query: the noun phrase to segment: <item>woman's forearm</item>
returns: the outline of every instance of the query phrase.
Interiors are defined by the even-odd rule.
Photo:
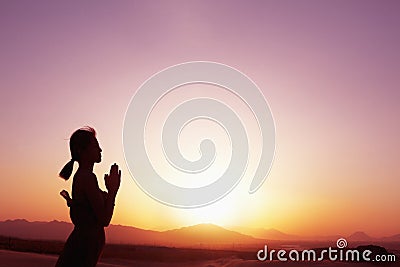
[[[104,227],[107,227],[110,223],[113,213],[115,204],[116,192],[108,192],[105,201],[105,211],[103,221],[102,223]]]

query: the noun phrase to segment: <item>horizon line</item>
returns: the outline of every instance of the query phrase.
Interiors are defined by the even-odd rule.
[[[142,228],[132,225],[112,224],[111,222],[110,226],[116,226],[129,227],[147,231],[159,232],[160,233],[169,231],[174,230],[179,230],[185,228],[193,227],[201,225],[209,225],[218,227],[228,231],[236,232],[237,233],[250,236],[254,238],[259,238],[250,234],[238,231],[231,228],[235,228],[241,227],[246,228],[250,230],[266,230],[264,231],[272,230],[276,231],[284,235],[291,236],[299,238],[325,238],[350,237],[355,234],[359,233],[364,234],[369,238],[374,239],[379,239],[390,238],[395,236],[400,235],[400,233],[394,233],[387,235],[377,237],[369,235],[367,232],[360,230],[355,230],[350,233],[352,234],[343,235],[338,233],[334,234],[314,235],[302,235],[283,232],[275,228],[252,227],[240,226],[233,226],[235,225],[227,226],[222,226],[217,224],[211,223],[201,223],[190,225],[183,226],[172,228],[165,230],[158,230]],[[33,220],[31,221],[27,219],[21,218],[17,218],[15,219],[7,219],[0,221],[0,223],[10,221],[24,221],[30,223],[46,223],[57,222],[61,223],[74,224],[70,222],[55,219],[48,221]]]

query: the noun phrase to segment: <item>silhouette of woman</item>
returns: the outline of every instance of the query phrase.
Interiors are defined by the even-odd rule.
[[[78,162],[79,166],[73,178],[72,191],[72,200],[65,190],[59,193],[67,200],[67,204],[70,208],[70,217],[75,227],[66,242],[63,250],[56,263],[56,267],[95,267],[100,256],[105,243],[105,238],[104,227],[108,226],[113,214],[115,198],[120,185],[121,172],[115,163],[111,166],[110,173],[104,176],[107,192],[100,190],[96,176],[93,172],[94,163],[101,163],[101,153],[102,151],[96,138],[96,133],[94,129],[90,127],[85,127],[75,131],[72,135],[69,142],[71,154],[71,161],[67,163],[58,175],[66,180],[71,176],[73,168],[74,161]]]

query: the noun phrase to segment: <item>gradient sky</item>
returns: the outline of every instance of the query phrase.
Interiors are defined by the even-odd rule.
[[[85,125],[95,126],[103,152],[103,162],[95,168],[100,184],[104,189],[102,177],[112,163],[117,162],[122,169],[123,179],[112,223],[160,230],[205,222],[250,227],[276,228],[287,233],[314,235],[329,234],[349,234],[360,229],[374,236],[400,234],[400,194],[400,139],[400,74],[400,3],[395,1],[181,1],[87,1],[83,2],[25,1],[0,1],[0,111],[1,122],[0,141],[1,145],[0,220],[23,218],[30,220],[69,220],[68,211],[58,191],[71,188],[71,181],[65,182],[56,175],[69,158],[68,139],[73,130]],[[122,150],[122,123],[129,101],[139,86],[153,74],[169,66],[192,60],[216,61],[237,68],[257,83],[267,99],[275,118],[277,144],[276,157],[269,178],[253,196],[246,193],[251,179],[245,179],[227,197],[211,206],[193,210],[182,210],[165,206],[150,198],[140,190],[128,174]]]

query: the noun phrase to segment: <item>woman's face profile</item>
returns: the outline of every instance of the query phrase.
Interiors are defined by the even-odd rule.
[[[95,138],[97,137],[93,137],[90,142],[88,146],[85,151],[85,155],[88,160],[92,162],[99,163],[101,162],[101,155],[102,149],[101,149],[97,139]]]

